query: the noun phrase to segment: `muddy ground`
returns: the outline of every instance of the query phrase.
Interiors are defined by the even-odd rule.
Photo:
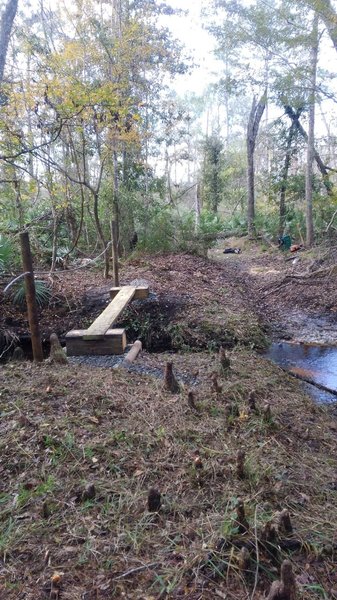
[[[325,341],[334,341],[334,317],[337,304],[337,287],[333,273],[334,250],[303,251],[295,265],[277,250],[242,239],[227,242],[242,247],[240,255],[222,255],[222,246],[211,251],[210,260],[186,255],[139,257],[122,269],[122,283],[148,281],[152,294],[148,301],[133,303],[124,320],[131,340],[139,336],[148,348],[136,362],[144,367],[141,372],[74,364],[66,366],[8,362],[0,367],[1,384],[0,397],[0,597],[9,600],[90,600],[120,598],[135,600],[236,598],[262,600],[279,574],[282,561],[287,558],[293,563],[298,599],[337,598],[336,560],[337,544],[337,480],[336,441],[337,425],[334,408],[315,405],[298,382],[259,354],[269,338],[312,335],[311,323],[325,323],[317,330]],[[51,306],[41,314],[41,329],[45,338],[53,329],[61,335],[73,327],[86,327],[106,304],[108,285],[97,271],[60,273]],[[6,300],[1,325],[9,339],[27,334],[25,318]],[[174,394],[163,388],[162,372],[167,361],[172,360],[180,391]],[[149,511],[148,494],[154,488],[162,494],[157,512]],[[220,368],[218,346],[225,345],[230,368]],[[278,513],[288,510],[293,528],[286,530]],[[238,451],[244,451],[243,468],[238,467]],[[246,519],[239,514],[243,502]],[[299,275],[307,275],[303,280],[288,277]]]
[[[337,279],[333,268],[337,263],[337,248],[320,247],[310,251],[300,251],[295,254],[285,253],[270,245],[257,244],[245,238],[226,240],[226,246],[241,248],[242,254],[223,254],[223,243],[209,252],[209,260],[189,255],[177,255],[141,256],[122,266],[121,285],[133,282],[148,283],[152,294],[146,303],[133,303],[129,311],[120,322],[127,330],[130,340],[141,337],[146,349],[157,351],[168,349],[204,348],[213,343],[231,344],[231,337],[240,336],[232,342],[243,342],[246,336],[242,315],[250,314],[246,321],[249,328],[256,321],[275,338],[293,339],[337,344],[336,318],[337,306]],[[41,334],[45,341],[54,330],[63,340],[66,333],[73,328],[86,328],[108,303],[111,283],[106,281],[98,268],[88,270],[60,271],[52,278],[41,276],[51,288],[53,294],[49,305],[40,311]],[[14,307],[9,294],[3,295],[4,282],[0,290],[1,313],[0,318],[0,330],[9,340],[12,336],[22,340],[29,336],[25,311]],[[262,344],[262,340],[256,339],[256,345]],[[237,326],[241,320],[243,331]],[[207,326],[211,333],[207,336]]]

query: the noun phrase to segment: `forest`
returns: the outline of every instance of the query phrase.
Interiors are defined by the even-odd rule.
[[[169,21],[185,11],[155,2],[87,2],[68,7],[20,8],[13,0],[3,10],[0,73],[2,82],[1,139],[1,265],[12,266],[8,256],[15,245],[15,232],[30,225],[35,256],[53,270],[66,261],[102,250],[108,276],[111,220],[116,221],[120,255],[128,255],[132,238],[136,230],[139,248],[149,251],[199,249],[200,241],[221,231],[264,234],[271,240],[288,233],[310,245],[335,233],[335,73],[337,40],[333,24],[337,17],[331,2],[286,2],[205,2],[200,21],[214,39],[216,56],[221,66],[218,79],[211,78],[200,96],[193,91],[179,95],[179,81],[188,80],[189,72],[198,67],[169,27]]]
[[[195,600],[337,600],[337,435],[337,118],[337,0],[111,0],[0,0],[0,600],[159,600],[163,598]]]

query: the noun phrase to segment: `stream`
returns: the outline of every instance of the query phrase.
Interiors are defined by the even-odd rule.
[[[333,403],[337,402],[337,347],[312,343],[307,343],[287,342],[283,341],[278,343],[272,343],[265,356],[295,376],[304,381],[304,386],[309,395],[317,401],[321,403]]]

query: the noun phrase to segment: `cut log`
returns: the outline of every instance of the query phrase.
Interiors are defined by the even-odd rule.
[[[114,299],[97,318],[87,330],[83,332],[83,340],[98,340],[104,337],[106,333],[117,319],[123,310],[133,298],[137,288],[130,286],[124,286],[118,293]]]
[[[123,354],[127,344],[125,329],[109,329],[103,337],[98,339],[90,340],[85,339],[84,336],[87,330],[73,330],[66,334],[66,338],[67,356],[96,355],[106,355]]]
[[[129,351],[126,355],[123,362],[126,366],[131,363],[135,360],[142,349],[142,344],[140,340],[136,340]]]

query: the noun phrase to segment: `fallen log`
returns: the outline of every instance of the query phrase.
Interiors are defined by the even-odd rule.
[[[315,387],[321,390],[329,393],[337,397],[337,391],[317,382],[308,376],[307,376],[300,372],[296,371],[296,367],[289,368],[283,367],[279,365],[282,370],[290,375]]]

